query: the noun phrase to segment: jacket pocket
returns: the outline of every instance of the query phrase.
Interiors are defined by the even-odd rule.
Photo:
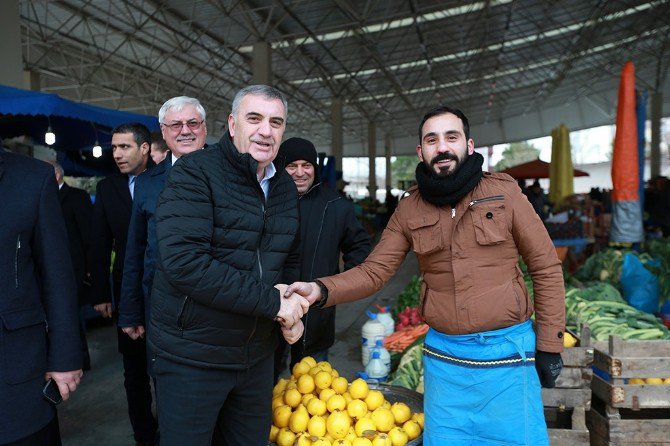
[[[408,227],[411,231],[413,250],[418,254],[429,254],[442,249],[443,245],[439,220],[439,216],[436,212],[416,218],[408,219]]]
[[[31,308],[1,315],[2,327],[0,331],[0,348],[2,359],[2,374],[6,383],[11,384],[17,384],[35,379],[43,376],[46,372],[47,343],[46,330],[47,325],[44,310],[40,307]]]
[[[181,332],[186,328],[188,313],[191,306],[191,300],[188,296],[184,296],[180,310],[177,316],[177,327]]]
[[[501,243],[508,239],[509,235],[505,208],[504,195],[488,197],[472,201],[469,206],[472,216],[476,240],[479,245],[493,245]]]

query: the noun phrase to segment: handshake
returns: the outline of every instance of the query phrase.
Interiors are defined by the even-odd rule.
[[[299,340],[304,331],[304,326],[301,320],[302,316],[308,312],[310,305],[319,300],[321,296],[321,290],[319,285],[314,282],[296,282],[291,285],[280,284],[274,285],[280,292],[281,296],[280,303],[280,309],[275,318],[280,324],[282,335],[289,344],[293,344]]]

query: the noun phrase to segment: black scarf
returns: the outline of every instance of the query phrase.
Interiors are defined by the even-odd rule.
[[[455,173],[446,177],[440,177],[429,167],[424,162],[420,162],[417,166],[416,171],[416,178],[419,191],[422,197],[428,202],[437,206],[443,206],[448,204],[453,206],[457,203],[476,186],[482,176],[483,156],[476,151],[465,159],[462,164]]]

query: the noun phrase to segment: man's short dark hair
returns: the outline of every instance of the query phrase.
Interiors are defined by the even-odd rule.
[[[423,126],[427,120],[433,117],[441,115],[450,113],[455,115],[461,120],[463,124],[463,128],[466,140],[470,138],[470,128],[468,119],[462,111],[458,109],[447,106],[438,106],[425,114],[419,126],[419,142],[421,145],[422,137],[422,130]]]
[[[147,127],[140,123],[128,123],[117,126],[112,132],[112,134],[123,133],[132,133],[135,141],[139,148],[143,143],[147,143],[150,147],[152,141],[151,134]]]
[[[151,135],[151,142],[154,148],[160,152],[163,153],[169,150],[167,144],[163,138],[162,133],[160,132],[152,132]]]

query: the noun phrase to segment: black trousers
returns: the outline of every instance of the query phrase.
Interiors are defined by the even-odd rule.
[[[119,348],[123,358],[124,376],[124,384],[127,400],[129,417],[134,433],[134,440],[145,442],[155,442],[157,428],[157,422],[152,412],[152,399],[150,379],[147,369],[147,362],[146,343],[145,339],[132,340],[118,328]]]
[[[161,431],[160,436],[160,446],[230,446],[267,446],[271,421],[271,401],[274,358],[270,354],[248,369],[238,370],[223,370],[197,367],[175,362],[154,354],[152,370],[155,375],[158,414]]]
[[[55,415],[51,421],[44,427],[32,434],[19,440],[1,445],[2,446],[61,446],[61,442],[59,426],[57,415]]]

